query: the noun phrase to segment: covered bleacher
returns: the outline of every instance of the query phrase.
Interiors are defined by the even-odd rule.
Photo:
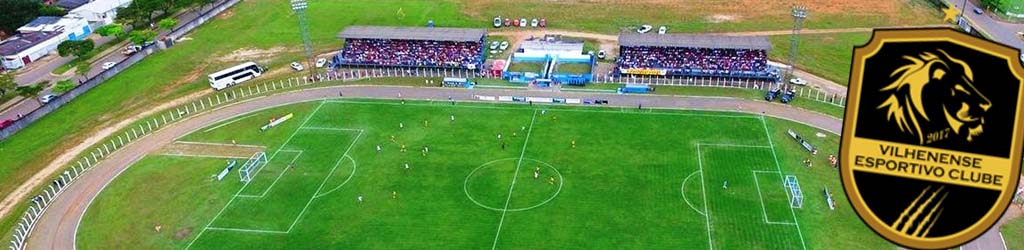
[[[779,77],[778,70],[768,65],[768,52],[773,47],[766,37],[681,34],[642,34],[631,32],[623,32],[619,34],[620,55],[617,61],[616,73],[622,75],[710,77],[747,78],[776,81]]]
[[[484,41],[486,34],[486,29],[450,28],[411,27],[350,26],[338,34],[339,38],[345,39],[345,45],[341,52],[336,55],[333,61],[333,67],[348,66],[380,66],[430,68],[478,69],[484,62]]]

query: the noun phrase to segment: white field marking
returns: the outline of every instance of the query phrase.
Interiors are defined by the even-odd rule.
[[[300,129],[319,130],[324,130],[343,131],[354,131],[358,132],[363,130],[359,129],[339,128],[325,127],[301,127]]]
[[[761,121],[768,140],[769,145],[772,149],[771,150],[775,163],[778,172],[780,176],[780,181],[785,184],[784,176],[782,175],[781,166],[774,148],[774,144],[771,138],[771,135],[768,129],[766,121],[762,116]],[[795,214],[795,210],[790,205],[790,209],[792,217],[802,244],[802,249],[807,249],[806,243],[803,236],[799,225],[798,220]]]
[[[694,176],[698,173],[698,171],[694,171],[694,172],[687,176],[682,183],[681,188],[681,193],[682,197],[687,205],[692,209],[703,216],[707,216],[705,213],[699,210],[686,198],[685,191],[685,186],[688,181]]]
[[[528,130],[520,156],[517,163],[506,201],[498,227],[493,244],[492,245],[492,250],[496,249],[496,245],[498,241],[503,224],[504,219],[508,211],[508,207],[512,196],[512,194],[521,165],[523,157],[525,153],[535,120],[537,112],[537,110],[534,110],[531,120],[530,126]]]
[[[342,161],[348,154],[353,147],[358,141],[363,134],[363,130],[359,130],[359,132],[353,140],[352,142],[342,155],[342,157],[339,157],[335,164],[331,170],[321,183],[317,190],[309,200],[303,209],[293,222],[288,228],[287,232],[291,232],[295,226],[300,220],[311,204],[316,198],[320,193],[326,183],[333,174]],[[355,170],[353,169],[353,176]]]
[[[701,184],[704,202],[704,208],[706,220],[706,229],[709,241],[709,249],[714,249],[713,244],[713,240],[710,219],[710,211],[708,210],[708,206],[706,190],[706,186],[703,169],[703,165],[702,160],[703,156],[700,149],[701,144],[697,144],[697,149],[699,170],[701,174]]]
[[[761,204],[764,221],[767,224],[793,225],[797,225],[793,222],[783,222],[771,221],[768,217],[766,210],[766,206],[763,200],[763,196],[761,190],[759,186],[759,182],[756,174],[764,173],[777,174],[781,176],[781,172],[769,171],[764,171],[752,170],[752,175],[754,176],[755,184],[759,195],[759,199]]]
[[[239,197],[252,198],[263,198],[283,176],[288,170],[286,165],[282,170],[278,176],[271,185],[266,188],[260,195],[239,195]],[[289,164],[294,164],[304,151],[300,150],[287,151],[290,152],[295,152],[297,153],[289,163]]]
[[[1006,250],[1007,250],[1007,246],[1005,242],[1005,240],[1001,231],[999,232],[1000,240],[1002,241],[1003,249]]]
[[[283,149],[279,151],[283,152],[294,153],[300,153],[304,151],[300,150],[295,150]]]
[[[736,147],[755,148],[770,148],[769,146],[751,145],[728,144],[723,144],[707,143],[700,143],[701,145],[706,146],[710,146],[729,147]]]
[[[209,230],[226,231],[242,232],[251,233],[269,233],[282,234],[286,234],[289,232],[283,231],[261,230],[244,229],[234,228],[211,227],[210,227],[206,228]]]
[[[779,174],[781,175],[782,173],[777,171],[773,171],[757,170],[751,170],[752,172],[759,173],[768,173]]]
[[[583,112],[596,113],[632,114],[643,114],[679,116],[715,117],[724,118],[744,118],[757,119],[761,117],[754,115],[727,115],[705,114],[668,113],[664,112],[650,112],[644,113],[601,110],[575,109],[570,108],[566,109],[552,109],[551,111]],[[333,100],[326,102],[331,103],[354,104],[381,105],[404,106],[442,107],[447,107],[444,105],[419,104],[413,103],[400,104],[396,103],[376,102],[344,101]],[[470,108],[508,110],[537,110],[533,108],[526,108],[495,106],[461,105],[458,107]],[[676,111],[680,110],[689,111],[714,112],[731,112],[729,111],[703,110],[701,109],[660,109],[664,110]],[[557,107],[570,107],[568,106],[554,106]]]
[[[464,193],[468,199],[480,207],[495,211],[503,211],[516,212],[530,210],[545,205],[558,196],[564,185],[565,179],[558,169],[546,162],[534,159],[526,158],[522,158],[525,160],[533,161],[544,165],[554,171],[557,175],[560,181],[555,193],[550,196],[549,198],[538,204],[532,206],[519,208],[507,209],[501,209],[488,206],[477,201],[470,195],[468,187],[469,187],[468,182],[473,175],[479,170],[487,166],[496,162],[517,159],[515,158],[504,158],[502,159],[494,160],[479,166],[469,173],[464,181]]]
[[[250,117],[254,116],[256,114],[251,114],[246,116],[245,116],[234,119],[233,120],[207,129],[202,131],[202,133],[205,133],[234,123],[244,119]]]
[[[339,189],[343,186],[354,177],[357,166],[356,162],[352,157],[348,155],[343,155],[351,161],[352,165],[352,171],[345,181],[344,181],[340,184],[334,188],[328,191],[315,196],[315,198],[320,198],[325,196]]]
[[[266,148],[265,146],[257,145],[250,145],[234,144],[220,143],[202,142],[180,141],[176,141],[175,144],[185,144],[202,145],[223,146],[237,147],[258,148]]]
[[[189,242],[185,249],[189,249],[205,232],[230,205],[246,188],[251,182],[246,182],[232,197],[224,207],[213,217],[208,224],[204,226],[202,230],[197,234],[193,240]],[[297,128],[288,138],[276,151],[276,152],[269,157],[267,161],[269,163],[294,137],[301,130]],[[305,120],[300,127],[300,128],[311,120],[312,117],[318,112],[325,102],[321,101],[320,105],[317,106],[314,110]],[[260,170],[265,168],[261,168],[254,174],[258,174]]]
[[[169,153],[165,153],[163,154],[157,154],[155,155],[162,156],[184,157],[206,158],[231,159],[247,159],[250,157],[229,156],[213,155],[191,154]]]

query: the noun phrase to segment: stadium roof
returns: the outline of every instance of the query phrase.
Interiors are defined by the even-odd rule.
[[[741,49],[751,49],[770,50],[772,46],[767,37],[757,36],[733,36],[711,35],[681,34],[642,34],[625,31],[620,33],[619,38],[619,42],[621,46],[646,46],[669,47],[710,48]]]
[[[349,26],[338,34],[338,38],[353,39],[386,39],[409,40],[426,40],[449,41],[479,41],[486,33],[486,29],[454,28],[438,28],[416,27],[398,27],[376,26]]]

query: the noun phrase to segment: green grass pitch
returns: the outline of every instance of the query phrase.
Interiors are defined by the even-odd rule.
[[[460,104],[363,100],[339,100],[303,103],[272,108],[225,121],[179,139],[185,141],[265,146],[269,161],[250,184],[241,184],[236,170],[222,182],[212,179],[225,165],[226,158],[151,155],[136,163],[102,192],[87,213],[78,232],[79,249],[314,249],[330,246],[355,249],[612,249],[820,249],[824,248],[875,249],[889,247],[854,218],[840,191],[836,196],[840,209],[828,211],[817,188],[825,184],[838,191],[838,179],[829,167],[810,169],[794,164],[806,154],[785,137],[785,127],[810,135],[815,130],[796,123],[746,114],[668,110],[648,110],[465,103]],[[798,174],[805,193],[804,208],[791,209],[781,179],[787,174]],[[276,117],[294,112],[293,119],[262,133],[257,129],[271,117]]]
[[[540,74],[544,71],[545,63],[527,62],[513,62],[509,67],[509,71],[514,72],[532,72]]]
[[[568,63],[564,64],[559,64],[557,67],[557,72],[561,73],[576,74],[586,74],[591,72],[591,65],[586,63]]]

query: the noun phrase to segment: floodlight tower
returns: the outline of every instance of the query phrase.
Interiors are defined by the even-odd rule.
[[[792,78],[792,74],[795,68],[795,63],[799,41],[799,36],[802,26],[804,19],[808,16],[809,12],[808,8],[803,6],[794,6],[790,14],[794,17],[794,25],[792,33],[791,41],[791,45],[789,53],[789,63],[790,67],[787,71],[785,75],[786,79]]]
[[[302,38],[304,44],[307,62],[307,67],[309,67],[310,77],[314,77],[316,74],[316,68],[313,62],[313,55],[311,43],[309,36],[308,28],[308,24],[306,18],[305,11],[308,7],[307,0],[291,0],[291,9],[296,12],[299,20],[299,24]]]

